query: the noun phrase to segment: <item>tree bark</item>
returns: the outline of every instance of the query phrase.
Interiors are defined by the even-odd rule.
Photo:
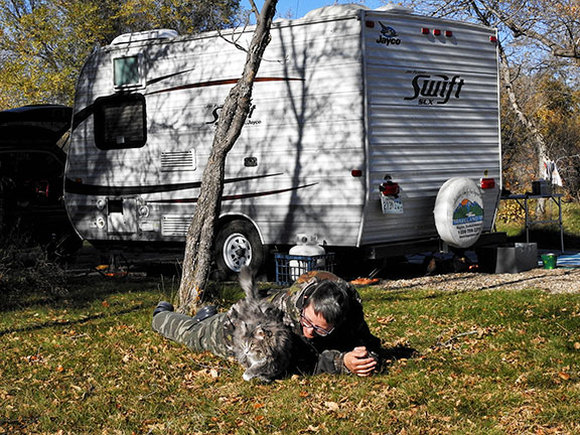
[[[534,145],[538,158],[538,178],[541,173],[543,162],[548,160],[547,146],[543,136],[535,124],[524,112],[520,106],[516,95],[513,89],[510,69],[507,57],[500,45],[499,50],[501,60],[504,66],[501,71],[501,77],[504,84],[504,88],[510,102],[510,106],[520,122],[524,125],[529,134],[530,139]]]
[[[270,28],[276,10],[277,0],[266,0],[259,15],[253,0],[250,1],[255,14],[257,22],[248,52],[242,76],[226,98],[218,121],[210,155],[202,176],[202,184],[193,219],[187,232],[182,274],[179,292],[179,312],[189,314],[196,310],[202,292],[206,286],[210,271],[216,222],[220,212],[225,168],[225,159],[238,138],[245,123],[250,108],[254,81],[260,66],[263,54],[270,40]]]
[[[511,76],[509,60],[500,42],[498,40],[498,49],[501,62],[504,66],[500,70],[501,81],[502,81],[512,109],[518,119],[526,129],[537,153],[538,159],[538,176],[541,174],[543,161],[547,160],[548,155],[546,142],[543,136],[533,121],[525,113],[520,105],[516,94],[512,86],[513,81]],[[479,20],[485,25],[492,26],[488,18],[481,10],[475,1],[470,1],[470,6]],[[506,23],[504,18],[488,4],[484,2],[484,7],[509,27],[509,23]]]

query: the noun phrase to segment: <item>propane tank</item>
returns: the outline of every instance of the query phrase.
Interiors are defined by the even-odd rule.
[[[296,245],[289,249],[289,255],[304,256],[319,256],[325,254],[325,250],[322,246],[318,245],[318,238],[316,234],[309,235],[305,234],[298,234],[296,237]],[[313,265],[311,263],[309,268],[309,262],[304,260],[290,260],[289,265],[291,279],[294,281],[302,274],[311,270]],[[316,268],[324,268],[325,264],[324,259],[318,259],[316,263]]]

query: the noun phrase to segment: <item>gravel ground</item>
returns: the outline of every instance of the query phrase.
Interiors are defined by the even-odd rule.
[[[428,276],[422,276],[425,270],[414,270],[414,277],[408,278],[402,278],[382,279],[379,284],[373,284],[386,289],[434,289],[456,291],[469,290],[500,289],[539,289],[552,293],[580,293],[580,268],[559,268],[551,270],[537,268],[524,272],[513,274],[492,274],[476,272],[456,273],[450,273]],[[85,273],[89,270],[94,273],[94,267],[100,262],[98,252],[91,247],[82,250],[75,268]]]
[[[510,274],[462,273],[454,273],[405,279],[382,280],[378,286],[387,289],[413,289],[417,288],[459,291],[494,289],[540,289],[550,293],[580,293],[580,268],[559,268],[551,270],[536,268],[525,272]]]

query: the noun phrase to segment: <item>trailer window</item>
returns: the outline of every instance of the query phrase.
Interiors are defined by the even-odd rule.
[[[114,84],[115,88],[137,87],[141,85],[141,73],[139,56],[122,57],[113,59],[113,66]]]
[[[106,150],[113,149],[138,148],[144,146],[147,139],[146,116],[146,108],[145,99],[142,94],[118,94],[111,96],[98,98],[95,102],[94,123],[95,121],[94,133],[96,146],[100,149]]]

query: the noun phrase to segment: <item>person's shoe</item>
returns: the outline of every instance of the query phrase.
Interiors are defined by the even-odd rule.
[[[197,311],[196,315],[192,318],[198,322],[200,322],[217,314],[217,310],[215,306],[211,305],[209,305],[204,307]]]
[[[170,311],[174,311],[174,308],[172,304],[166,301],[160,301],[156,307],[153,312],[153,317],[154,317],[161,312]]]

